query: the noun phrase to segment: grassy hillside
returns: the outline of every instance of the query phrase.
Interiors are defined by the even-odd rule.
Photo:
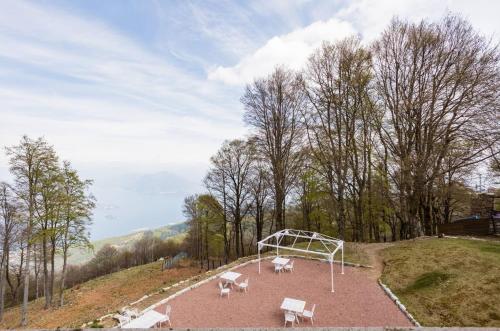
[[[385,264],[382,279],[393,291],[419,322],[426,326],[500,326],[500,242],[458,239],[445,239],[431,238],[399,243],[382,251]]]
[[[94,320],[108,313],[116,312],[124,306],[140,298],[146,294],[153,293],[162,288],[199,273],[199,269],[193,267],[187,262],[176,269],[161,271],[161,265],[157,262],[132,268],[97,278],[65,291],[66,306],[47,310],[43,309],[44,298],[29,303],[29,323],[28,328],[49,328],[54,329],[59,327],[78,328],[84,323]],[[19,327],[20,315],[20,307],[6,309],[3,321],[0,325],[1,329]]]
[[[182,240],[184,237],[187,230],[187,226],[186,223],[176,223],[178,224],[167,225],[156,229],[145,231],[139,231],[129,234],[121,236],[106,238],[101,240],[97,240],[92,242],[94,249],[92,250],[76,248],[71,250],[70,253],[69,264],[82,264],[90,260],[99,249],[106,245],[112,245],[120,249],[130,247],[144,236],[146,232],[151,231],[156,238],[164,239],[171,238],[175,240]]]

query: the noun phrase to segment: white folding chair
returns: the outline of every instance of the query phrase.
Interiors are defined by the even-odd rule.
[[[313,324],[314,313],[316,305],[317,304],[313,304],[311,311],[305,310],[303,311],[301,315],[303,320],[304,317],[310,319],[312,326]]]
[[[223,283],[219,281],[219,283],[220,295],[221,297],[225,294],[226,296],[227,294],[228,300],[229,298],[230,289],[228,288],[223,288],[225,287],[221,284]]]
[[[284,268],[285,271],[289,271],[292,272],[294,267],[294,261],[292,260],[289,264],[285,265]]]
[[[130,319],[134,319],[138,317],[139,316],[139,312],[138,310],[134,308],[135,309],[123,309],[123,315],[129,317]]]
[[[283,269],[283,265],[276,263],[275,266],[275,272],[279,272],[278,273],[282,271]]]
[[[118,314],[117,314],[112,317],[116,319],[117,319],[119,323],[120,328],[121,328],[126,324],[130,322],[131,320],[129,316],[125,316]]]
[[[168,322],[170,327],[172,326],[171,323],[170,317],[171,311],[171,306],[169,305],[168,304],[165,308],[165,317],[158,323],[161,328],[161,326],[162,324]]]
[[[285,322],[284,326],[286,327],[287,323],[290,322],[292,323],[292,327],[294,327],[294,324],[296,320],[296,316],[293,312],[285,311],[284,316]]]
[[[249,279],[247,279],[249,278],[245,279],[245,281],[238,284],[237,284],[239,289],[244,291],[247,292],[249,283]]]

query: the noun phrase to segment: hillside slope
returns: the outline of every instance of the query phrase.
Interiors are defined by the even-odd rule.
[[[400,299],[417,320],[424,326],[461,326],[500,327],[500,242],[496,241],[444,238],[427,238],[398,243],[382,251],[382,256],[385,266],[382,279]]]
[[[140,298],[146,294],[153,293],[161,288],[188,278],[199,273],[199,268],[190,266],[189,260],[177,268],[161,271],[161,264],[157,262],[132,268],[97,278],[65,291],[66,304],[62,308],[57,307],[47,310],[43,310],[44,298],[29,302],[29,321],[28,328],[47,328],[54,329],[59,327],[63,328],[80,328],[82,324],[98,318],[106,314],[116,312],[124,306]],[[19,328],[20,319],[20,306],[6,309],[3,321],[0,325],[1,329]]]
[[[92,242],[94,249],[92,250],[87,249],[75,248],[70,251],[70,256],[68,262],[75,265],[82,264],[89,261],[94,255],[98,251],[105,245],[111,245],[119,249],[128,248],[132,247],[135,242],[139,240],[148,232],[152,232],[155,237],[163,240],[166,239],[171,238],[175,240],[181,240],[184,236],[187,230],[187,226],[186,223],[175,223],[177,224],[168,225],[151,230],[144,230],[131,233],[126,235],[113,237],[97,240]]]

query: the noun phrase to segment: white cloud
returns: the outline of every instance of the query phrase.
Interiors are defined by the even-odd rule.
[[[302,69],[311,52],[318,48],[323,40],[333,41],[351,35],[359,35],[366,44],[370,43],[387,27],[391,19],[396,16],[415,22],[425,19],[433,21],[439,19],[448,13],[457,13],[470,21],[473,26],[488,37],[498,38],[500,30],[500,25],[496,16],[500,9],[500,1],[479,0],[474,2],[463,0],[449,0],[445,1],[425,0],[356,0],[347,3],[345,7],[337,11],[332,18],[326,21],[317,21],[305,27],[297,29],[287,34],[273,37],[255,51],[242,57],[238,63],[233,66],[218,66],[208,71],[208,79],[218,80],[230,85],[239,85],[251,82],[257,77],[267,76],[277,64],[284,64],[295,69]]]
[[[415,22],[425,19],[425,20],[436,21],[448,13],[457,14],[468,20],[472,25],[476,29],[488,37],[492,37],[499,38],[500,24],[497,17],[500,10],[500,1],[478,0],[473,1],[467,0],[446,0],[442,1],[430,0],[380,0],[376,1],[366,0],[356,0],[341,10],[335,15],[337,18],[351,22],[360,33],[365,41],[369,42],[375,39],[388,25],[391,19],[396,16],[403,19]]]
[[[275,66],[280,64],[284,64],[293,69],[300,69],[314,49],[318,48],[324,40],[335,41],[346,37],[355,34],[354,28],[347,22],[338,20],[334,18],[327,21],[317,21],[306,27],[295,30],[285,35],[273,37],[263,46],[251,54],[244,57],[237,65],[230,67],[225,67],[219,66],[211,70],[208,75],[209,79],[222,81],[227,84],[239,85],[251,82],[255,77],[264,76],[270,73]]]

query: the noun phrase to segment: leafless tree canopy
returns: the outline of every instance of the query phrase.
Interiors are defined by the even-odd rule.
[[[303,131],[300,124],[300,112],[305,104],[305,97],[300,77],[295,73],[282,67],[278,67],[266,79],[259,79],[247,87],[244,95],[241,100],[245,108],[244,120],[255,132],[254,141],[257,147],[258,152],[263,155],[268,163],[272,173],[275,208],[275,221],[276,229],[283,229],[285,224],[285,208],[286,196],[290,192],[300,166],[300,150],[303,138]]]
[[[489,157],[488,151],[498,136],[499,84],[499,53],[497,47],[493,47],[483,38],[477,34],[467,22],[457,17],[449,16],[439,23],[422,22],[415,24],[394,20],[373,47],[375,81],[379,105],[386,111],[380,127],[382,143],[389,151],[396,164],[391,175],[402,198],[399,205],[401,221],[408,225],[412,237],[420,232],[419,226],[423,226],[426,234],[433,234],[430,206],[433,186],[438,177]]]

